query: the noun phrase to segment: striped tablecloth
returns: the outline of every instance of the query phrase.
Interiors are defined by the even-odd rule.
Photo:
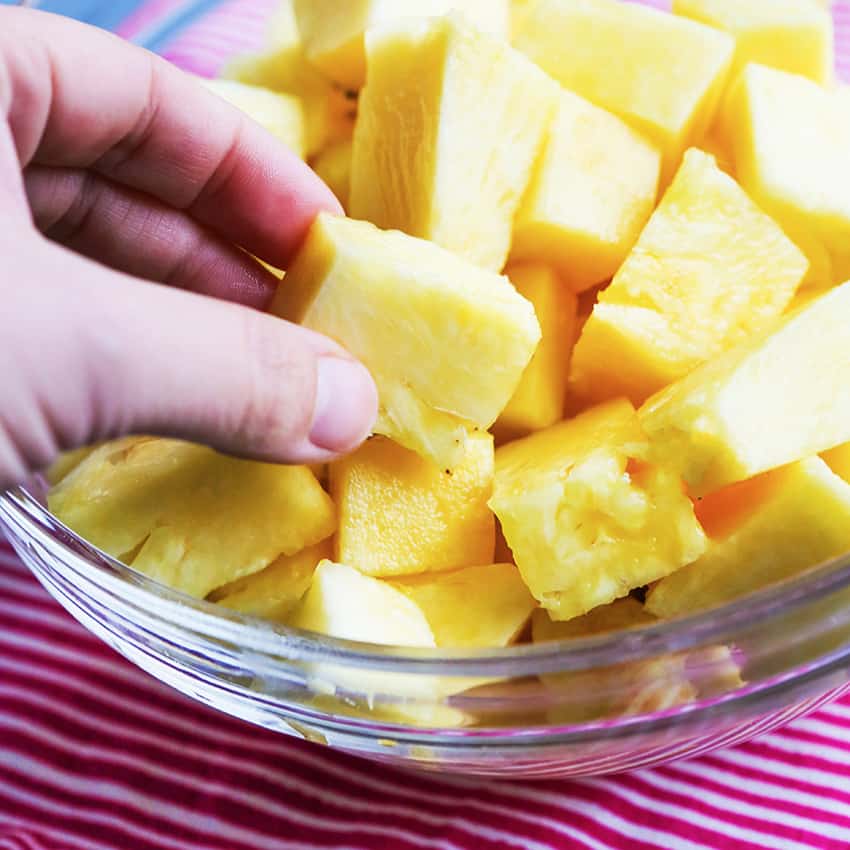
[[[549,850],[567,848],[594,850],[697,850],[701,848],[808,850],[850,848],[850,697],[757,742],[688,762],[599,780],[497,783],[417,775],[372,764],[252,727],[187,700],[131,666],[75,623],[49,597],[0,540],[0,850],[409,850]],[[68,11],[157,49],[182,66],[203,73],[213,73],[227,53],[255,45],[273,0],[229,0],[225,2],[56,0],[39,4],[56,11]],[[850,62],[850,0],[841,0],[835,10],[842,55]]]

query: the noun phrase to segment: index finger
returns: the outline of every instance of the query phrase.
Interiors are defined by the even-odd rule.
[[[285,266],[319,209],[341,211],[335,197],[301,160],[240,111],[209,92],[190,77],[158,57],[109,34],[54,14],[0,7],[0,116],[7,115],[22,167],[30,164],[90,168],[109,178],[146,193],[193,216],[203,224],[273,264]]]

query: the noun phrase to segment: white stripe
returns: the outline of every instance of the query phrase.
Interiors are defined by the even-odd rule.
[[[845,720],[850,720],[850,705],[840,702],[836,702],[827,705],[822,708],[820,713],[833,716]]]
[[[23,818],[0,812],[0,824],[8,824],[20,830],[30,830],[35,829],[40,833],[44,834],[61,843],[63,850],[68,846],[78,847],[82,850],[116,850],[116,849],[88,838],[84,839],[70,832],[47,825],[43,823],[33,824]],[[51,823],[60,823],[63,821],[52,818]],[[72,813],[76,816],[77,812]]]
[[[850,776],[839,773],[826,772],[815,768],[807,767],[768,756],[760,755],[753,752],[749,748],[738,750],[734,749],[721,751],[711,754],[714,758],[743,767],[757,769],[764,772],[825,788],[850,793]]]
[[[36,580],[31,576],[28,577],[22,574],[10,573],[0,571],[0,589],[4,589],[12,591],[35,601],[39,601],[46,604],[58,607],[58,604]]]
[[[850,751],[850,728],[845,724],[837,722],[835,718],[831,721],[821,716],[821,711],[817,715],[799,720],[793,724],[792,728],[807,732],[836,741],[846,746]]]
[[[775,734],[771,734],[762,737],[755,743],[768,746],[788,754],[803,756],[809,758],[815,757],[842,765],[846,765],[850,754],[849,750],[825,744],[818,744],[811,742],[799,740]]]

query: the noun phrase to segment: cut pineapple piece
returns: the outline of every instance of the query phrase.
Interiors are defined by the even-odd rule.
[[[823,85],[832,80],[834,66],[832,18],[828,11],[809,0],[673,0],[674,13],[731,33],[736,38],[736,52],[730,79],[734,80],[747,64],[754,62],[808,77]]]
[[[476,27],[500,39],[507,39],[510,31],[510,0],[348,0],[342,6],[338,0],[295,0],[296,16],[309,59],[330,78],[353,91],[360,89],[366,80],[367,63],[364,47],[364,34],[369,30],[406,19],[443,15],[454,9],[460,11]]]
[[[433,244],[396,232],[382,231],[367,223],[322,214],[317,218],[304,245],[277,292],[271,311],[332,337],[362,361],[376,378],[380,405],[375,431],[436,462],[443,469],[453,469],[462,457],[464,440],[476,427],[487,430],[510,399],[541,337],[534,309],[505,278],[472,265]]]
[[[300,101],[294,96],[230,80],[218,79],[202,79],[203,85],[244,112],[253,120],[257,122],[300,157],[305,156],[305,140],[304,117]]]
[[[657,192],[661,155],[643,137],[610,113],[567,91],[562,91],[554,123],[515,221],[511,255],[514,260],[537,260],[554,264],[566,283],[577,293],[611,278],[630,251],[653,209]]]
[[[295,15],[293,0],[279,0],[278,5],[269,20],[266,31],[266,45],[270,48],[282,48],[300,43],[300,36]]]
[[[309,547],[294,555],[280,557],[261,571],[234,581],[213,592],[208,599],[231,610],[250,615],[274,620],[283,621],[291,614],[310,586],[315,569],[320,562],[332,556],[332,542],[330,537],[316,545]]]
[[[850,483],[850,442],[842,445],[823,453],[822,456],[832,470],[844,480]]]
[[[457,568],[493,562],[495,540],[495,520],[486,503],[491,495],[494,470],[493,438],[484,431],[469,436],[461,462],[452,469],[444,469],[385,438],[377,437],[370,440],[355,453],[331,465],[331,491],[340,516],[336,545],[336,559],[372,576],[385,577]]]
[[[510,246],[512,224],[556,106],[558,87],[520,53],[464,24],[458,17],[412,21],[368,33],[369,81],[361,96],[354,142],[350,206],[352,216],[432,241],[484,267],[497,271],[503,268]]]
[[[550,426],[562,418],[566,393],[566,387],[570,356],[575,339],[577,299],[549,267],[537,264],[518,264],[508,268],[506,273],[520,294],[533,304],[542,332],[542,339],[513,396],[497,421],[496,428],[499,433],[521,435]]]
[[[786,318],[772,333],[764,334],[707,363],[650,399],[640,412],[643,427],[653,443],[653,456],[680,472],[696,498],[726,486],[850,441],[850,348],[847,344],[847,329],[850,324],[850,282],[832,290]]]
[[[841,98],[836,90],[827,90],[799,76],[754,64],[747,67],[729,94],[721,123],[728,131],[729,143],[734,153],[736,173],[743,186],[760,206],[775,218],[808,256],[812,265],[810,277],[814,284],[835,284],[850,277],[850,110],[841,108]]]
[[[544,609],[535,610],[532,620],[532,638],[535,643],[573,639],[627,629],[656,622],[656,617],[647,612],[641,603],[631,597],[624,597],[609,604],[598,607],[586,614],[566,622],[554,621]]]
[[[321,152],[313,162],[313,168],[317,174],[328,186],[340,202],[344,209],[348,209],[349,205],[353,144],[351,140],[343,140],[330,145]]]
[[[45,477],[51,486],[56,485],[93,452],[99,446],[95,445],[80,448],[62,453],[45,472]]]
[[[630,593],[628,592],[665,576],[697,558],[705,548],[705,538],[676,474],[646,463],[650,447],[641,430],[633,407],[623,399],[590,410],[574,419],[497,450],[494,494],[490,503],[500,521],[519,568],[531,592],[555,620],[568,620]]]
[[[510,18],[511,22],[510,27],[512,40],[515,40],[521,31],[530,12],[536,0],[511,0]]]
[[[833,473],[821,458],[811,458],[767,474],[756,499],[741,522],[724,538],[715,540],[697,561],[658,583],[650,592],[647,599],[647,610],[661,617],[673,617],[712,607],[789,577],[850,550],[850,485]],[[723,490],[713,497],[723,498]]]
[[[600,298],[575,348],[571,380],[572,389],[582,400],[596,402],[625,395],[637,404],[703,362],[775,323],[790,303],[809,266],[807,260],[776,223],[763,213],[732,178],[721,171],[712,157],[696,149],[689,150],[678,173],[628,259]]]
[[[75,532],[111,555],[131,561],[134,568],[185,593],[202,597],[224,584],[263,569],[281,554],[293,554],[331,535],[336,527],[334,505],[308,469],[232,459],[198,445],[172,440],[125,438],[97,448],[51,492],[48,502],[51,511]]]
[[[710,126],[731,66],[735,40],[728,34],[685,19],[617,0],[540,0],[533,7],[515,44],[565,87],[621,117],[642,132],[661,149],[664,158],[662,186],[669,182],[685,150],[699,141]]]

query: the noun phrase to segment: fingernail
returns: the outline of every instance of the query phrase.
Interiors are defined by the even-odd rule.
[[[323,357],[318,360],[317,373],[317,388],[313,422],[310,433],[310,441],[316,448],[333,452],[344,452],[356,448],[369,434],[373,427],[377,409],[377,392],[371,375],[359,362],[338,357]]]

